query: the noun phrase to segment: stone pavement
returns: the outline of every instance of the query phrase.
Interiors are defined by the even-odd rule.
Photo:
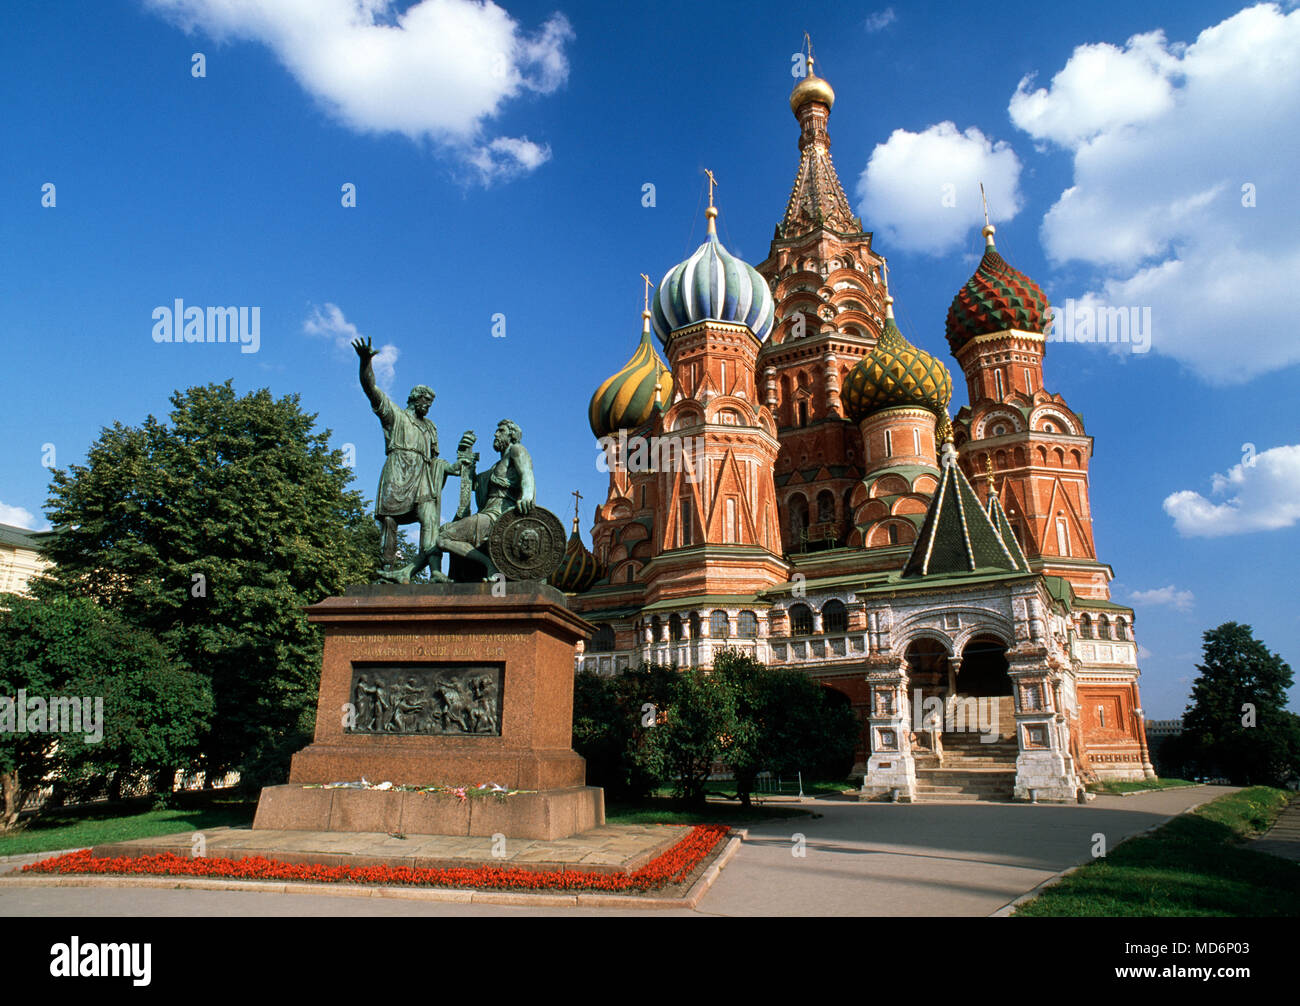
[[[809,807],[822,816],[750,824],[747,840],[694,911],[648,910],[649,914],[802,916],[829,915],[932,916],[949,915],[986,916],[1058,873],[1090,860],[1099,834],[1111,850],[1122,840],[1189,808],[1235,790],[1229,787],[1196,786],[1125,797],[1102,796],[1087,805],[939,804],[863,804],[826,800]],[[115,888],[39,887],[0,885],[0,916],[45,915],[318,915],[322,916],[423,915],[645,915],[646,911],[539,905],[531,907],[426,902],[401,898]],[[799,835],[803,835],[803,856],[796,856]]]
[[[1252,842],[1249,847],[1254,851],[1267,853],[1300,862],[1300,798],[1296,798],[1285,808],[1269,831]]]
[[[549,870],[576,868],[598,872],[631,872],[639,868],[686,836],[687,828],[661,825],[605,825],[565,839],[546,842],[511,838],[498,844],[490,837],[413,835],[405,838],[384,833],[288,831],[244,828],[216,828],[203,832],[207,857],[238,858],[258,855],[288,863],[318,863],[326,866],[448,868],[483,865]],[[182,833],[100,845],[92,849],[96,857],[137,856],[169,852],[188,858],[193,852],[191,833]]]

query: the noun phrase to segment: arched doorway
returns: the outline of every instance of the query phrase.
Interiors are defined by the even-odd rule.
[[[957,676],[957,691],[959,695],[997,697],[1013,695],[1012,682],[1008,674],[1007,645],[992,635],[981,635],[970,640],[963,649],[960,670]]]
[[[948,691],[948,650],[940,640],[928,637],[922,637],[912,641],[905,650],[905,660],[908,674],[909,702],[918,707],[927,698],[934,696],[944,697]]]

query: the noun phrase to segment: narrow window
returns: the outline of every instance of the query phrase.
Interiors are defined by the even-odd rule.
[[[888,430],[884,430],[884,435],[885,453],[886,457],[892,456],[892,431]]]
[[[920,432],[918,428],[913,428],[914,454],[919,456],[921,454],[920,441]]]
[[[690,505],[688,500],[681,500],[679,510],[679,543],[682,548],[691,545],[692,533],[692,529]]]
[[[1058,518],[1056,524],[1057,529],[1058,549],[1060,555],[1065,556],[1070,556],[1068,531],[1065,518]]]
[[[994,375],[995,382],[996,398],[1000,400],[1003,398],[1004,393],[1003,378],[1000,370],[995,370]]]

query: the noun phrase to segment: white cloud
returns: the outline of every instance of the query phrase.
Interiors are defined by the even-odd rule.
[[[1173,518],[1176,529],[1184,537],[1213,537],[1286,528],[1300,522],[1300,445],[1286,445],[1263,451],[1232,467],[1226,474],[1214,474],[1211,479],[1211,499],[1191,490],[1176,491],[1164,500],[1163,509]]]
[[[0,501],[0,523],[6,524],[30,530],[45,530],[49,527],[48,523],[34,515],[29,511],[22,507],[4,504]]]
[[[569,70],[564,47],[574,34],[563,14],[553,14],[535,34],[527,35],[507,12],[489,0],[423,0],[399,11],[394,0],[145,0],[150,5],[189,32],[201,31],[219,42],[233,39],[253,41],[269,48],[301,87],[350,129],[365,133],[397,132],[418,140],[427,138],[477,170],[483,182],[531,170],[546,160],[550,151],[525,139],[485,137],[485,124],[500,113],[506,103],[527,93],[550,94],[565,82]]]
[[[1020,161],[1006,141],[994,142],[974,126],[960,133],[953,122],[940,122],[919,133],[896,129],[886,142],[876,146],[856,185],[862,215],[884,234],[889,247],[941,256],[960,246],[972,229],[983,224],[979,184],[985,184],[991,220],[1009,220],[1019,212],[1022,202],[1019,189]]]
[[[1150,606],[1169,606],[1179,611],[1189,611],[1195,601],[1193,592],[1186,590],[1178,590],[1172,584],[1164,587],[1143,591],[1132,591],[1129,599],[1136,604]]]
[[[869,33],[879,32],[897,20],[893,7],[888,7],[883,10],[874,12],[867,17],[864,23],[864,29]]]
[[[1010,101],[1011,120],[1042,144],[1055,144],[1073,152],[1074,179],[1043,218],[1042,243],[1055,264],[1076,261],[1095,267],[1088,296],[1111,306],[1150,307],[1153,319],[1152,350],[1176,358],[1212,384],[1238,383],[1300,361],[1300,345],[1291,334],[1295,279],[1300,273],[1300,203],[1293,177],[1300,150],[1300,11],[1285,15],[1275,4],[1258,4],[1202,32],[1190,46],[1167,42],[1161,31],[1134,36],[1124,46],[1080,45],[1048,87],[1031,91],[1027,77]],[[1250,339],[1248,350],[1224,355],[1224,340]]]
[[[352,353],[351,344],[354,340],[364,338],[355,325],[347,320],[340,308],[332,303],[326,303],[323,310],[319,307],[313,306],[310,313],[303,323],[303,331],[310,335],[331,339],[338,349]],[[371,362],[378,383],[386,390],[391,390],[395,375],[395,363],[401,353],[392,343],[382,345],[378,355]]]

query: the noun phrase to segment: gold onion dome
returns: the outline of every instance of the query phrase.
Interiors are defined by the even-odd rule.
[[[980,335],[1009,330],[1042,333],[1050,320],[1050,308],[1046,296],[1033,280],[1007,263],[997,250],[993,240],[994,226],[987,223],[982,232],[986,240],[986,249],[977,270],[953,299],[946,321],[946,335],[951,351],[955,354],[972,339]]]
[[[885,408],[903,406],[923,407],[941,418],[945,417],[952,393],[951,376],[943,363],[910,343],[897,327],[892,310],[893,297],[886,297],[886,319],[882,333],[872,352],[857,363],[847,377],[841,397],[846,414],[854,423]]]
[[[811,102],[817,102],[825,105],[829,111],[832,107],[835,99],[834,91],[826,80],[817,76],[813,69],[813,60],[809,57],[807,74],[793,89],[789,99],[792,112],[797,116],[800,108]]]
[[[600,564],[593,554],[583,544],[578,527],[578,517],[575,515],[571,534],[559,566],[549,578],[551,585],[567,593],[582,593],[587,591],[600,576]]]
[[[666,407],[671,397],[673,382],[671,373],[662,362],[652,345],[650,333],[650,313],[643,310],[643,325],[640,345],[626,364],[600,386],[592,397],[589,408],[590,427],[597,438],[612,435],[623,429],[634,429],[648,422],[655,410]]]

